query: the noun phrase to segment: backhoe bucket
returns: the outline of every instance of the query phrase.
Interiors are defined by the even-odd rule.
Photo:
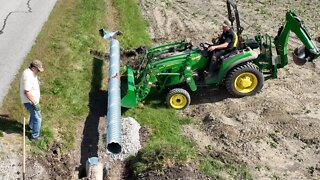
[[[129,66],[127,66],[127,70],[126,71],[121,77],[121,98],[122,96],[121,103],[122,107],[131,108],[133,108],[137,106],[137,99],[135,85],[134,80],[134,76],[133,69]]]
[[[309,52],[305,47],[306,46],[301,46],[297,48],[296,48],[293,53],[293,60],[295,64],[301,66],[303,65],[308,61],[312,60],[311,54]]]

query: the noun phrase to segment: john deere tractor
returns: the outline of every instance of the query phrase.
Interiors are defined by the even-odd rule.
[[[210,80],[202,77],[203,72],[210,59],[207,49],[211,44],[201,43],[199,48],[194,48],[190,42],[182,41],[169,43],[146,49],[138,68],[134,69],[128,65],[121,80],[123,85],[121,87],[123,93],[121,101],[123,107],[131,108],[137,106],[138,103],[146,99],[152,87],[163,92],[167,92],[167,96],[166,101],[169,107],[176,109],[184,109],[190,104],[191,100],[189,93],[191,91],[195,91],[201,86],[220,87],[221,85],[225,86],[229,93],[234,96],[239,97],[254,95],[262,89],[265,80],[276,78],[278,69],[288,65],[287,48],[288,39],[290,32],[294,32],[304,45],[295,49],[293,53],[293,59],[296,64],[301,65],[314,60],[320,55],[320,53],[304,26],[302,20],[293,12],[289,10],[286,14],[286,22],[279,30],[277,36],[274,38],[267,34],[264,35],[260,34],[251,39],[247,36],[242,34],[243,29],[240,24],[239,16],[235,2],[231,0],[227,0],[228,18],[234,27],[235,20],[235,28],[238,38],[239,45],[236,50],[220,58],[218,71],[210,73],[216,74]],[[273,56],[272,48],[272,43],[274,44],[277,56]],[[260,52],[256,53],[252,50],[259,48]]]

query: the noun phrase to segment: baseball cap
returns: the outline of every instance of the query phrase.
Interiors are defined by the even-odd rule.
[[[31,65],[35,67],[41,72],[45,71],[44,70],[42,64],[42,62],[41,61],[36,59],[37,60],[33,60],[31,63]]]
[[[223,26],[231,26],[231,22],[229,20],[225,20],[223,23]]]

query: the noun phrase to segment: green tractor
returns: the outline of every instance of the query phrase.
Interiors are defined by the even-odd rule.
[[[267,34],[258,34],[253,39],[249,39],[247,35],[242,34],[243,29],[240,24],[239,16],[236,4],[231,0],[227,0],[228,17],[233,26],[236,19],[236,31],[239,44],[236,50],[220,58],[219,67],[214,76],[210,79],[203,78],[202,74],[210,59],[207,50],[211,44],[201,43],[199,48],[193,48],[192,44],[186,41],[174,42],[146,49],[138,68],[134,69],[128,65],[124,74],[121,79],[122,83],[122,96],[121,103],[123,107],[132,108],[137,106],[138,102],[145,100],[153,86],[161,92],[167,92],[167,96],[166,101],[169,107],[180,110],[185,108],[190,104],[191,100],[189,92],[195,91],[200,87],[206,86],[215,87],[225,86],[229,93],[236,97],[241,97],[254,95],[262,89],[265,80],[277,78],[277,70],[288,64],[287,49],[288,38],[291,31],[294,32],[304,45],[295,49],[293,56],[294,62],[299,65],[312,61],[318,57],[320,53],[304,26],[302,20],[293,12],[289,10],[286,14],[286,21],[284,26],[280,27],[277,36],[273,38]],[[272,43],[274,43],[277,55],[272,56]],[[260,52],[257,53],[252,50],[259,48]]]

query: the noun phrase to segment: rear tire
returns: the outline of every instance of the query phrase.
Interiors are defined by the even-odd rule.
[[[188,107],[191,101],[190,94],[185,90],[180,88],[176,88],[171,90],[170,90],[168,94],[167,95],[166,101],[169,107],[174,108],[172,109],[180,110],[184,109]]]
[[[234,96],[237,97],[241,97],[254,95],[262,89],[264,80],[263,74],[261,73],[256,65],[251,63],[248,63],[237,67],[230,71],[227,77],[226,82],[226,87],[229,93]]]

